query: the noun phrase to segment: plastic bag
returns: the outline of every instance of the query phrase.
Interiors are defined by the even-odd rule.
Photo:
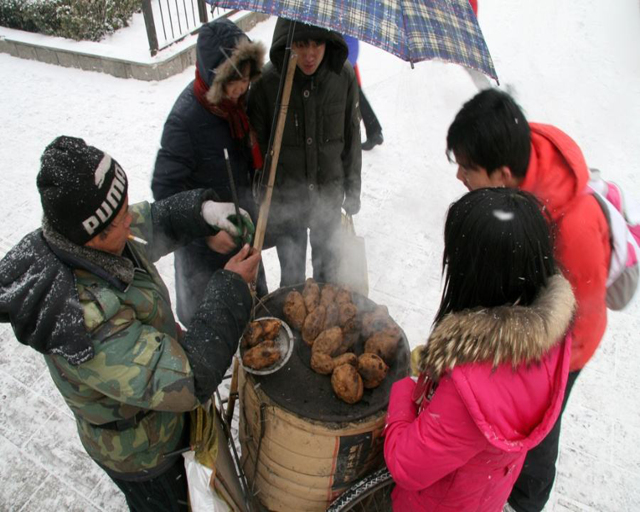
[[[215,475],[213,470],[199,463],[195,458],[195,452],[192,450],[183,454],[188,484],[190,503],[192,512],[230,512],[231,509],[224,500],[219,497],[212,487],[212,481]]]
[[[340,262],[338,272],[338,282],[349,287],[352,290],[362,295],[367,296],[369,291],[368,270],[364,237],[356,235],[352,216],[343,213],[340,234]]]
[[[210,511],[221,512],[242,512],[246,510],[244,505],[245,500],[240,479],[236,469],[236,465],[230,451],[229,443],[213,401],[209,402],[191,411],[191,424],[190,443],[193,450],[184,454],[192,512]]]

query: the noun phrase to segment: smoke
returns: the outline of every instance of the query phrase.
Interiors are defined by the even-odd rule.
[[[356,292],[365,289],[367,272],[363,238],[354,236],[353,228],[343,224],[343,217],[340,203],[334,200],[341,195],[336,185],[329,184],[321,193],[309,191],[306,185],[299,184],[295,189],[298,193],[291,194],[292,187],[275,194],[270,213],[265,240],[265,248],[276,246],[281,272],[280,287],[302,284],[307,277],[313,277],[317,282],[350,285]],[[324,200],[325,195],[331,199]],[[326,190],[333,186],[334,190]]]

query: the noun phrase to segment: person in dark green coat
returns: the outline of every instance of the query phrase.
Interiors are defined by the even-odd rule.
[[[360,210],[361,167],[360,117],[358,103],[358,85],[354,71],[347,59],[348,49],[343,37],[338,33],[307,24],[296,23],[293,48],[298,55],[298,64],[295,72],[266,233],[267,245],[276,245],[281,269],[281,287],[305,281],[307,236],[312,250],[313,278],[321,282],[337,282],[337,248],[342,208],[352,216]],[[262,76],[253,84],[249,94],[248,112],[262,150],[266,154],[273,119],[276,114],[276,100],[285,51],[287,34],[291,21],[281,18],[276,22],[270,54],[271,62],[264,67]]]
[[[127,176],[117,162],[99,149],[86,145],[82,139],[63,136],[53,141],[43,153],[37,181],[44,213],[42,227],[24,237],[0,262],[0,322],[11,322],[17,340],[42,353],[54,382],[75,416],[79,437],[89,456],[109,475],[124,493],[131,511],[187,511],[187,489],[184,465],[176,451],[189,444],[185,413],[208,401],[226,372],[251,313],[252,299],[248,284],[255,276],[261,255],[252,253],[247,245],[205,284],[204,298],[186,333],[180,333],[173,316],[168,292],[153,262],[197,237],[213,236],[222,229],[237,237],[234,204],[213,202],[211,192],[201,189],[184,192],[151,204],[144,202],[128,206]],[[247,227],[245,237],[253,227],[246,212],[240,212]]]

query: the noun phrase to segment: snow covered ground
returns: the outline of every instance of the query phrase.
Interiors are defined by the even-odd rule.
[[[418,63],[413,71],[407,63],[365,44],[359,59],[365,91],[384,127],[385,144],[363,155],[363,206],[355,227],[366,238],[372,300],[387,304],[414,346],[425,340],[439,300],[443,219],[448,205],[465,191],[444,155],[446,130],[461,105],[477,91],[467,72],[458,66],[436,62]],[[581,2],[486,0],[480,2],[480,21],[502,85],[513,92],[531,120],[557,125],[578,141],[589,163],[625,188],[628,203],[640,201],[640,9],[638,0],[585,0]],[[151,199],[149,181],[164,121],[177,95],[193,76],[193,67],[162,82],[143,82],[23,60],[0,54],[0,104],[0,257],[40,222],[41,210],[35,182],[41,152],[59,134],[79,136],[115,156],[130,177],[130,202]],[[607,333],[598,352],[578,379],[564,417],[558,480],[547,511],[640,511],[640,301],[639,297],[622,313],[611,313]],[[57,395],[41,357],[16,342],[9,327],[0,325],[0,510],[125,511],[124,501],[106,476],[86,457],[78,440],[71,414]],[[146,40],[119,34],[102,43],[105,54],[144,54]],[[277,288],[279,270],[274,250],[264,253],[270,289]],[[269,44],[274,21],[259,24],[250,35]],[[166,257],[159,265],[170,288],[173,284],[172,259]]]

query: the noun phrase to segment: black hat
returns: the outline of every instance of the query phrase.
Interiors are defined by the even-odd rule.
[[[41,168],[37,178],[37,184],[45,216],[55,230],[76,244],[83,245],[105,229],[112,222],[126,200],[128,187],[126,175],[118,163],[107,154],[93,146],[89,146],[80,138],[60,136],[47,146],[41,158]]]

